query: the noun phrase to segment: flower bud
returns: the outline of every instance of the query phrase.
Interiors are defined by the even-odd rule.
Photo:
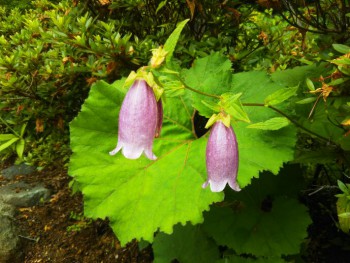
[[[126,95],[122,104],[119,117],[118,142],[116,148],[110,152],[110,155],[114,155],[121,150],[124,156],[129,159],[136,159],[140,157],[143,152],[147,158],[154,160],[157,158],[152,151],[154,137],[159,135],[162,123],[162,107],[161,100],[157,103],[153,90],[144,80],[138,79],[133,84]]]
[[[203,184],[203,188],[207,187],[209,183],[212,192],[218,192],[223,191],[227,183],[228,183],[231,188],[236,191],[240,191],[241,189],[236,181],[238,169],[238,147],[236,137],[233,130],[231,126],[227,127],[221,120],[219,120],[213,124],[208,141],[206,149],[206,165],[208,177],[207,181]]]

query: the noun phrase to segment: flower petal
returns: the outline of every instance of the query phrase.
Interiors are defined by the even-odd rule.
[[[123,154],[126,158],[133,159],[139,158],[143,151],[147,157],[152,160],[156,158],[152,151],[153,142],[156,131],[158,119],[158,114],[157,103],[153,91],[144,80],[136,80],[129,90],[125,97],[120,110],[119,117],[118,143],[116,149],[111,152],[111,154],[116,154],[121,148]]]
[[[208,140],[206,152],[206,162],[208,177],[207,184],[210,184],[210,189],[214,192],[222,191],[227,183],[228,183],[231,188],[236,191],[239,191],[240,189],[236,181],[237,174],[238,170],[238,147],[235,134],[234,133],[232,127],[226,127],[219,119],[212,127],[210,135]]]

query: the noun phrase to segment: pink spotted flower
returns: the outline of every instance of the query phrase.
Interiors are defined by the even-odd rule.
[[[213,124],[207,144],[206,151],[206,165],[208,177],[207,181],[202,185],[203,189],[209,185],[212,192],[218,192],[223,191],[227,183],[228,183],[231,188],[236,191],[240,191],[241,190],[236,180],[237,176],[238,168],[238,147],[236,137],[234,132],[231,126],[227,127],[221,120],[219,120]]]
[[[157,158],[152,150],[154,138],[159,136],[160,131],[162,124],[163,113],[161,99],[157,102],[152,88],[142,79],[137,79],[133,84],[127,93],[122,104],[119,116],[118,143],[115,149],[109,153],[113,156],[121,150],[124,156],[129,159],[136,159],[140,157],[143,152],[147,158],[154,160]]]

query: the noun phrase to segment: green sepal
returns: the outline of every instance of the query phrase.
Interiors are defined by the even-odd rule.
[[[242,93],[235,93],[237,94],[229,93],[224,93],[226,94],[222,94],[221,98],[222,98],[219,104],[224,110],[225,112],[229,114],[236,120],[244,121],[245,122],[250,123],[250,119],[249,119],[248,115],[244,109],[242,104],[240,98],[242,95]]]
[[[133,84],[136,79],[138,75],[135,71],[131,71],[129,75],[125,81],[124,86],[123,84],[123,88],[129,87]]]
[[[211,101],[206,101],[202,100],[201,102],[210,109],[214,111],[215,112],[219,112],[221,108],[218,104]]]
[[[212,125],[218,121],[224,122],[223,123],[226,127],[230,127],[231,125],[231,120],[230,115],[224,114],[225,113],[221,113],[217,114],[213,114],[209,119],[205,127],[207,129],[209,129]]]

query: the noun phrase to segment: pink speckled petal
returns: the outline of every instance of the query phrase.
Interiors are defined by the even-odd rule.
[[[208,141],[206,151],[206,166],[207,170],[208,178],[207,182],[202,187],[206,187],[209,183],[211,191],[215,192],[219,192],[223,190],[228,182],[231,188],[236,191],[240,190],[239,186],[236,181],[237,174],[238,170],[238,147],[235,134],[234,133],[232,127],[226,127],[221,121],[217,121],[212,127],[210,135]]]
[[[147,84],[144,80],[136,80],[126,95],[121,107],[119,115],[119,119],[118,142],[117,147],[109,153],[113,155],[121,150],[124,156],[129,159],[136,159],[140,157],[143,152],[146,157],[154,161],[156,158],[152,151],[153,142],[159,122],[159,109],[162,105],[158,106],[155,97],[153,90]]]

